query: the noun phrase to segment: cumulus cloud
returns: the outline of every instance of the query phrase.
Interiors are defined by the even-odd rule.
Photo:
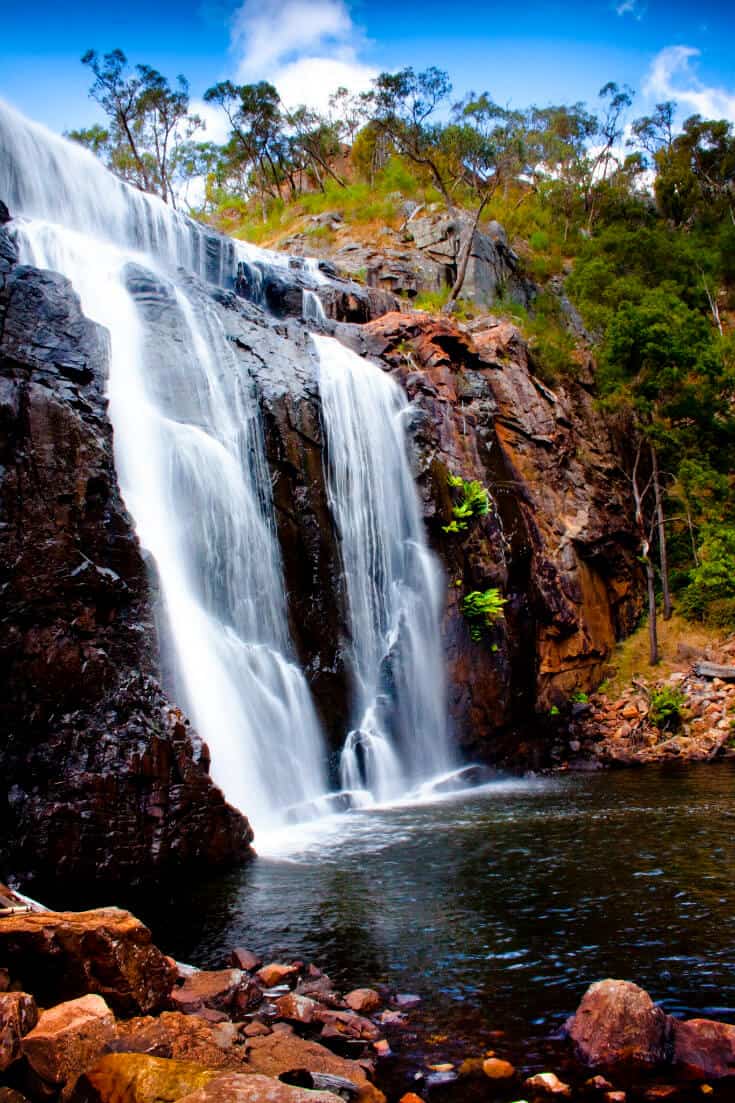
[[[694,47],[678,45],[665,48],[654,58],[644,85],[644,93],[658,99],[672,99],[684,106],[688,113],[696,113],[708,118],[727,119],[735,123],[735,92],[722,88],[705,85],[699,80],[691,62],[700,56],[701,51]]]
[[[303,103],[322,109],[326,107],[329,95],[341,84],[356,92],[368,88],[377,71],[360,61],[361,35],[344,0],[245,0],[234,14],[231,34],[237,80],[246,82],[267,79],[274,83],[287,106]]]
[[[221,109],[199,99],[192,99],[190,105],[191,113],[200,117],[204,125],[195,132],[194,137],[196,141],[208,141],[222,144],[228,140],[230,130],[229,123],[224,113]]]

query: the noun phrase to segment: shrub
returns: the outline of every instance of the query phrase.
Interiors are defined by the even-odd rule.
[[[467,530],[470,521],[474,518],[487,515],[490,507],[489,493],[478,480],[466,481],[459,476],[455,476],[450,473],[447,477],[448,486],[453,489],[461,489],[461,500],[453,505],[453,519],[448,525],[442,526],[444,533],[458,533]]]
[[[484,591],[472,591],[465,596],[462,603],[462,613],[470,624],[470,636],[476,643],[481,640],[484,629],[492,626],[504,617],[503,607],[508,600],[503,598],[497,588],[490,588]]]
[[[665,686],[652,693],[650,700],[648,714],[649,721],[661,730],[672,732],[678,730],[683,719],[686,702],[686,698],[682,691],[674,687]]]

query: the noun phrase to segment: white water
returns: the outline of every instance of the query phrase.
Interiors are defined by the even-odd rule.
[[[286,807],[316,801],[327,789],[322,738],[306,682],[292,658],[287,628],[282,571],[257,405],[215,311],[202,295],[191,299],[176,272],[178,265],[217,284],[227,282],[239,258],[266,264],[271,258],[246,247],[235,249],[170,210],[160,201],[119,183],[88,152],[45,131],[0,103],[0,192],[15,217],[22,261],[59,271],[71,279],[86,314],[109,330],[111,352],[110,407],[120,485],[144,546],[153,554],[159,574],[164,608],[164,648],[169,652],[182,702],[212,752],[212,774],[231,802],[245,810],[258,830],[283,822]],[[165,302],[167,326],[161,331],[127,288],[130,263],[143,266]]]
[[[344,789],[368,788],[378,802],[394,800],[427,779],[448,772],[453,765],[447,736],[445,677],[439,627],[444,593],[441,575],[426,543],[416,487],[408,461],[405,420],[409,407],[403,392],[386,374],[333,339],[313,335],[320,359],[320,389],[328,452],[327,478],[330,503],[338,528],[348,598],[351,639],[349,659],[355,690],[354,727],[347,737],[341,760],[341,779]]]

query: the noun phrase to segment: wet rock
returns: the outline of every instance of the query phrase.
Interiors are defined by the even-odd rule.
[[[128,912],[115,908],[102,908],[93,911],[64,913],[46,912],[18,914],[4,918],[0,924],[0,961],[22,987],[33,994],[39,1003],[46,1006],[88,994],[102,995],[116,1013],[124,1015],[146,1013],[163,1004],[176,978],[176,967],[152,944],[150,930]]]
[[[262,958],[255,953],[243,948],[235,948],[231,953],[231,964],[237,968],[249,972],[255,972],[262,964]]]
[[[179,1012],[165,1012],[157,1017],[138,1017],[118,1024],[117,1035],[110,1048],[117,1053],[137,1053],[169,1059],[191,1061],[214,1068],[240,1068],[243,1056],[233,1051],[233,1038],[224,1045],[212,1026],[196,1015],[186,1015]],[[234,1026],[228,1022],[227,1026]]]
[[[22,1040],[22,1051],[35,1073],[47,1083],[62,1084],[73,1081],[89,1066],[94,1063],[115,1036],[115,1017],[105,1001],[99,995],[89,995],[63,1003],[41,1013],[37,1024]]]
[[[701,1019],[682,1021],[671,1019],[673,1034],[673,1060],[678,1076],[697,1080],[720,1079],[735,1075],[735,1026],[711,1020]]]
[[[73,1103],[171,1103],[191,1094],[220,1074],[217,1070],[204,1068],[192,1062],[176,1061],[147,1055],[126,1053],[106,1055],[80,1077],[72,1097]]]
[[[524,1088],[535,1098],[552,1098],[564,1099],[571,1098],[572,1094],[571,1086],[561,1081],[553,1072],[543,1072],[528,1078],[524,1083]]]
[[[274,963],[270,963],[259,969],[256,975],[266,989],[270,989],[284,982],[295,980],[298,974],[297,968],[293,964]]]
[[[576,1013],[567,1025],[578,1058],[588,1066],[612,1072],[645,1072],[666,1061],[669,1033],[669,1023],[666,1015],[651,999],[647,992],[630,982],[608,979],[592,984],[585,994]]]
[[[305,1025],[311,1023],[319,1006],[313,999],[293,993],[289,993],[276,1000],[277,1013],[282,1019],[299,1024]]]
[[[22,992],[5,992],[0,995],[0,1074],[19,1057],[21,1052],[21,1040],[36,1025],[38,1018],[38,1011],[34,998],[29,994]]]
[[[368,1079],[362,1063],[340,1057],[318,1043],[304,1040],[294,1035],[271,1034],[267,1037],[250,1039],[247,1043],[247,1062],[252,1071],[279,1078],[304,1068],[313,1073],[325,1073],[342,1077],[358,1084],[360,1103],[384,1103],[385,1096]]]
[[[369,1014],[378,1009],[382,1001],[379,995],[375,990],[367,988],[353,990],[345,995],[344,1001],[351,1010],[363,1014]]]
[[[157,682],[158,657],[151,594],[144,558],[117,484],[107,403],[108,345],[106,332],[84,317],[70,283],[59,275],[17,265],[0,229],[0,588],[3,594],[0,629],[0,771],[7,784],[0,808],[0,872],[12,872],[39,891],[49,883],[142,881],[175,869],[206,870],[244,860],[252,834],[245,819],[227,804],[208,774],[208,753]]]
[[[272,1028],[264,1023],[258,1021],[254,1021],[245,1026],[242,1032],[244,1036],[248,1038],[266,1036],[272,1033]]]
[[[341,1006],[341,997],[337,994],[329,977],[323,975],[313,980],[301,980],[295,990],[297,994],[307,996],[328,1007],[337,1008]]]
[[[513,1065],[507,1061],[492,1057],[494,1058],[486,1058],[482,1063],[482,1070],[485,1076],[492,1080],[509,1080],[515,1077],[516,1071]]]
[[[324,1025],[324,1036],[344,1037],[362,1041],[374,1041],[379,1038],[380,1032],[377,1026],[368,1019],[354,1013],[323,1008],[315,1005],[312,1017]]]
[[[173,989],[170,998],[173,1008],[187,1014],[194,1013],[205,1006],[214,1010],[225,1011],[232,1006],[243,981],[243,972],[239,969],[227,969],[216,971],[198,971],[189,976],[180,987]]]
[[[192,1093],[180,1098],[179,1103],[339,1103],[344,1096],[325,1090],[305,1090],[299,1087],[290,1086],[278,1080],[256,1074],[244,1075],[231,1073],[214,1078]]]
[[[604,1077],[600,1075],[589,1078],[584,1085],[585,1089],[590,1092],[603,1092],[613,1090],[613,1084]]]
[[[415,994],[407,993],[397,993],[393,1001],[398,1007],[407,1010],[418,1006],[421,1002],[421,997]]]

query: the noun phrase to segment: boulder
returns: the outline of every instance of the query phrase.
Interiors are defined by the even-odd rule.
[[[344,1001],[352,1011],[362,1014],[369,1014],[378,1009],[381,1003],[381,999],[379,995],[375,990],[367,988],[360,988],[350,992],[344,997]]]
[[[376,1041],[380,1036],[380,1032],[376,1025],[368,1019],[351,1012],[321,1008],[317,1006],[313,1013],[314,1018],[324,1024],[324,1035],[338,1036],[363,1041]]]
[[[243,1055],[238,1053],[235,1047],[219,1044],[222,1040],[213,1027],[196,1015],[186,1015],[179,1012],[165,1012],[157,1017],[140,1017],[118,1024],[117,1037],[111,1047],[117,1053],[140,1053],[163,1058],[189,1061],[215,1068],[239,1069]]]
[[[37,1024],[38,1012],[35,1001],[31,995],[21,992],[3,992],[0,996],[0,1074],[21,1055],[21,1039]]]
[[[534,1098],[551,1098],[566,1099],[571,1098],[572,1094],[571,1086],[562,1082],[553,1072],[543,1072],[528,1078],[524,1083],[524,1089]]]
[[[15,981],[34,995],[39,1003],[46,1006],[89,994],[101,995],[118,1015],[147,1013],[163,1004],[176,978],[176,966],[153,945],[149,929],[129,912],[113,907],[84,912],[30,912],[6,917],[0,925],[0,964],[6,967]]]
[[[207,1069],[196,1063],[170,1060],[146,1055],[125,1053],[105,1056],[81,1076],[76,1086],[72,1097],[73,1103],[172,1103],[194,1092],[219,1074],[217,1070]]]
[[[44,1081],[51,1084],[65,1084],[74,1080],[99,1058],[115,1035],[115,1018],[106,1002],[99,995],[87,995],[75,1000],[64,1002],[41,1013],[37,1024],[22,1040],[22,1051],[35,1073]]]
[[[230,958],[231,964],[235,967],[248,972],[253,972],[259,968],[262,964],[262,959],[259,955],[244,948],[235,948],[231,953]]]
[[[254,1072],[280,1078],[304,1069],[312,1073],[324,1073],[344,1078],[353,1082],[359,1087],[359,1103],[385,1103],[385,1097],[368,1079],[365,1069],[361,1063],[338,1056],[318,1043],[309,1041],[292,1034],[274,1033],[268,1036],[249,1039],[246,1046],[248,1067]]]
[[[719,1079],[735,1076],[735,1026],[706,1019],[680,1021],[672,1019],[673,1041],[673,1060],[677,1073],[684,1078],[700,1080]]]
[[[321,1010],[317,1002],[312,999],[291,992],[276,1000],[276,1007],[279,1015],[282,1019],[304,1025],[311,1023],[317,1010]]]
[[[215,971],[200,970],[193,973],[186,978],[183,984],[172,991],[170,996],[171,1004],[175,1009],[188,1014],[194,1013],[204,1007],[220,1011],[226,1010],[233,1004],[236,995],[243,982],[243,972],[239,969],[226,969]]]
[[[482,1063],[482,1071],[489,1079],[502,1081],[512,1079],[515,1075],[516,1070],[510,1062],[496,1058],[487,1058]]]
[[[271,988],[280,984],[289,982],[295,979],[298,973],[297,967],[292,964],[274,963],[269,963],[257,971],[257,978],[261,981],[265,988]]]
[[[307,1090],[300,1087],[290,1086],[276,1079],[260,1075],[225,1074],[212,1079],[194,1092],[181,1098],[178,1103],[342,1103],[342,1097],[329,1091]]]
[[[640,1072],[650,1070],[666,1060],[669,1035],[669,1021],[666,1015],[651,999],[648,993],[633,983],[620,980],[607,979],[591,985],[585,994],[576,1013],[566,1026],[573,1042],[577,1056],[587,1066],[607,1071]]]

